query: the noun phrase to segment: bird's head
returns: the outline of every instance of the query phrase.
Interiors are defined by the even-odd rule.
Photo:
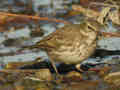
[[[93,31],[98,32],[104,27],[104,26],[100,24],[100,23],[95,20],[91,19],[89,19],[86,21],[86,25],[87,27],[86,28]]]

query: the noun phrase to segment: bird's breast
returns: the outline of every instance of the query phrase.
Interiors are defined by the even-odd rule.
[[[51,55],[50,55],[52,58],[53,59],[56,61],[61,62],[63,62],[67,64],[73,64],[78,63],[88,58],[94,51],[96,47],[96,43],[92,43],[92,44],[88,46],[88,43],[87,45],[84,43],[80,44],[82,43],[77,42],[75,43],[70,46],[64,46],[66,45],[61,46],[58,50],[49,52]]]

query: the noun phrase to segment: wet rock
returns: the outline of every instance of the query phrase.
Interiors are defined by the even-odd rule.
[[[6,40],[2,43],[6,46],[10,47],[11,46],[15,46],[22,45],[23,40],[21,39],[8,39]]]
[[[96,89],[98,85],[98,81],[81,81],[83,82],[75,83],[70,85],[65,89],[63,90],[96,90]]]
[[[23,79],[26,80],[30,79],[34,81],[49,81],[53,80],[51,72],[50,73],[49,69],[34,70],[19,70],[15,69],[17,70],[13,69],[15,70],[5,69],[1,71],[0,70],[0,74],[1,78],[0,78],[2,83],[14,83],[18,81],[23,80]]]
[[[45,62],[42,63],[43,59],[40,57],[38,57],[38,59],[37,57],[35,61],[31,61],[17,62],[10,62],[4,66],[4,69],[40,69],[41,66],[39,66],[43,64],[45,65],[43,65],[44,67],[47,66],[44,64]],[[40,68],[35,68],[34,66],[35,65],[38,67]],[[41,64],[39,64],[40,62]]]
[[[50,73],[49,69],[43,69],[39,70],[39,72],[37,72],[36,71],[35,76],[41,80],[46,81],[51,81],[53,79],[52,76],[51,71]]]
[[[80,73],[73,71],[70,72],[63,77],[63,79],[66,83],[66,81],[74,82],[78,82],[82,81],[82,75]]]
[[[44,35],[44,31],[39,27],[37,28],[31,32],[31,36],[34,37],[42,37]]]
[[[106,77],[105,75],[104,81],[111,85],[113,85],[115,87],[120,87],[120,72],[112,72],[114,73],[109,73]]]

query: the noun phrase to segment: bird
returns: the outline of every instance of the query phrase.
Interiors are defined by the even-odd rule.
[[[45,51],[46,51],[47,54],[50,60],[50,61],[56,72],[57,73],[59,73],[55,65],[56,62],[59,62],[67,64],[76,64],[80,63],[88,58],[95,52],[97,45],[97,40],[100,35],[99,33],[102,26],[101,24],[94,20],[90,19],[87,20],[80,24],[68,24],[63,27],[58,29],[54,32],[45,37],[41,40],[36,43],[35,45],[29,46],[27,47],[32,48],[39,48]]]

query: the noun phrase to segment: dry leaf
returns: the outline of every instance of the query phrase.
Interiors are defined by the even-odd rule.
[[[113,10],[115,11],[111,11],[109,14],[109,19],[112,20],[113,23],[120,25],[120,24],[119,11],[117,10]]]
[[[109,12],[111,8],[109,7],[105,7],[107,8],[104,8],[97,19],[98,22],[102,24],[104,24],[104,19]]]

